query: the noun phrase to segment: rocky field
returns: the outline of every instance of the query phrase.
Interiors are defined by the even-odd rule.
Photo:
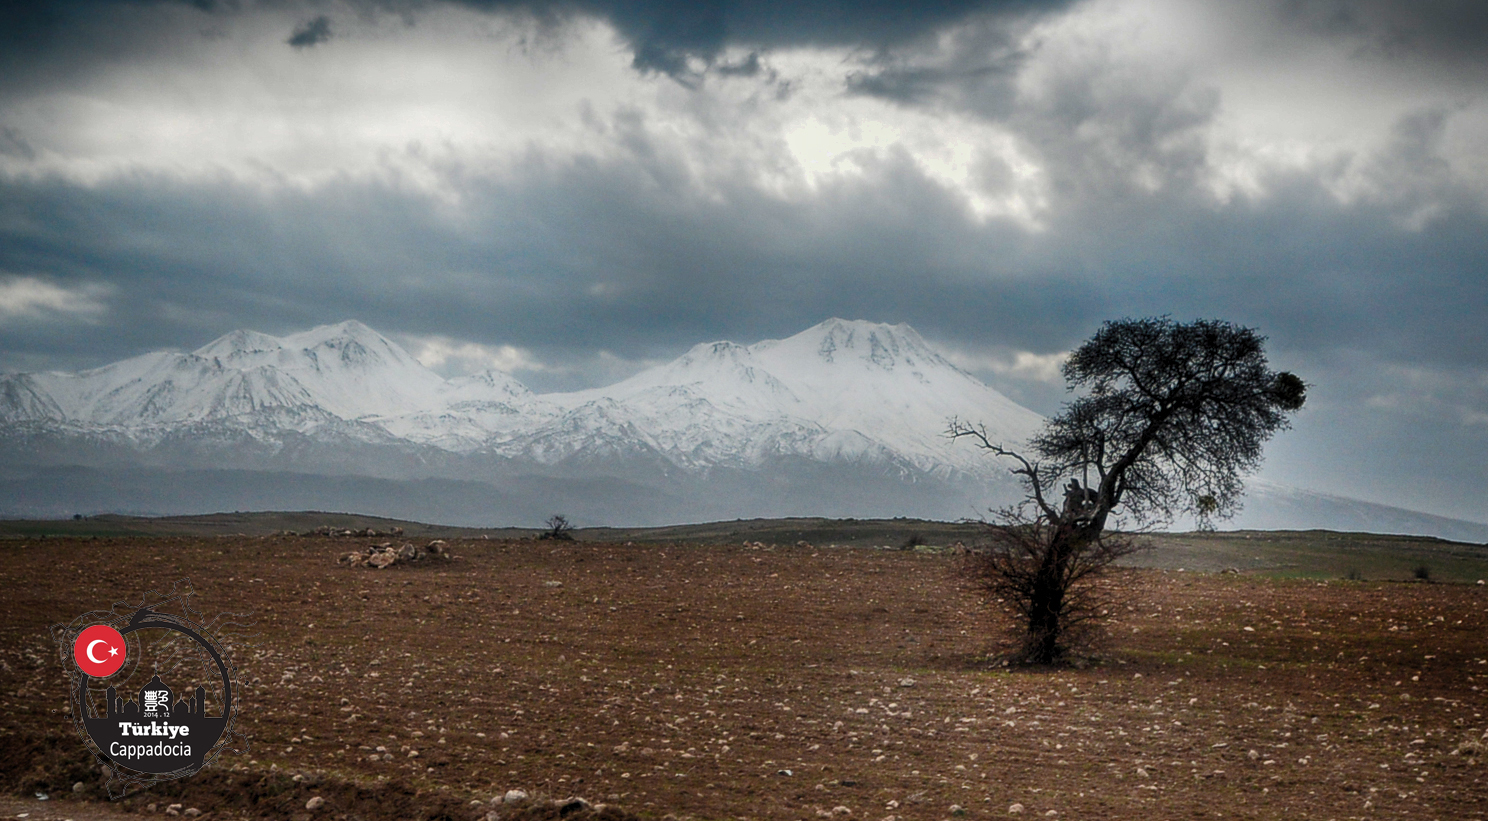
[[[987,660],[1002,648],[1000,616],[956,581],[954,555],[852,548],[449,540],[451,558],[374,569],[336,561],[379,540],[276,536],[8,540],[0,577],[0,777],[12,815],[83,819],[198,810],[201,818],[469,819],[559,816],[549,799],[585,798],[594,805],[566,817],[838,819],[1047,818],[1488,818],[1488,588],[1474,584],[1325,581],[1137,568],[1120,570],[1110,581],[1121,602],[1090,665],[1058,672],[1006,670]],[[257,639],[238,649],[243,726],[252,746],[199,774],[108,804],[67,714],[66,679],[48,626],[189,577],[201,611],[255,612]],[[528,802],[491,803],[510,789],[528,792]]]

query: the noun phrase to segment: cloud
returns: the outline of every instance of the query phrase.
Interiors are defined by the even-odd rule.
[[[473,374],[493,369],[508,374],[518,371],[545,371],[550,369],[533,357],[531,351],[511,345],[487,345],[466,341],[460,341],[441,336],[413,336],[403,335],[401,339],[409,351],[421,364],[447,377]]]
[[[86,322],[96,322],[107,312],[108,307],[104,300],[114,289],[103,283],[87,283],[71,287],[60,286],[38,276],[0,276],[0,323],[14,320],[69,319]]]
[[[964,370],[976,372],[988,372],[997,376],[1028,381],[1063,385],[1062,365],[1068,358],[1069,352],[1042,354],[1024,350],[1011,350],[1006,349],[990,354],[970,354],[963,351],[949,351],[946,356],[952,363]]]
[[[599,0],[578,6],[609,20],[633,49],[633,67],[686,79],[695,76],[694,60],[709,65],[730,49],[786,49],[802,47],[845,47],[849,49],[884,49],[925,37],[977,15],[1020,17],[1058,13],[1070,4],[1064,0],[937,0],[933,2],[906,2],[902,0],[872,0],[846,5],[828,0],[806,0],[790,3],[761,3],[736,0],[667,1],[636,3]]]
[[[287,40],[287,44],[297,49],[312,47],[328,41],[332,36],[329,18],[323,14],[298,26]]]

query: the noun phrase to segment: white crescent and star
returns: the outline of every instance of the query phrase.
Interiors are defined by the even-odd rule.
[[[109,656],[116,656],[118,651],[104,640],[93,640],[88,645],[85,652],[89,660],[95,663],[103,663],[109,659],[104,659],[94,658],[93,649],[97,644],[104,644],[109,647]]]

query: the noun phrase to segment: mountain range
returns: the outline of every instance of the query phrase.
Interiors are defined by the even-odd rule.
[[[189,353],[157,351],[87,371],[0,375],[0,515],[52,516],[105,511],[174,514],[236,509],[339,509],[459,524],[532,524],[558,512],[585,524],[646,525],[723,518],[787,515],[973,517],[1017,497],[1018,488],[1004,465],[968,443],[944,436],[951,417],[984,425],[998,441],[1021,445],[1044,420],[950,363],[909,326],[832,319],[785,339],[745,346],[726,341],[699,344],[675,360],[604,388],[539,395],[499,370],[445,380],[385,336],[354,320],[280,337],[239,329]],[[1392,531],[1488,541],[1488,527],[1264,484],[1248,506],[1276,526],[1327,526],[1334,521],[1367,531],[1373,518]]]

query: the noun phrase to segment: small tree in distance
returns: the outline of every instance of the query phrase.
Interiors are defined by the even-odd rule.
[[[1029,495],[1023,504],[1001,511],[989,530],[990,544],[968,556],[968,573],[983,589],[1010,604],[1027,629],[1018,661],[1046,666],[1066,659],[1073,631],[1098,617],[1100,603],[1090,582],[1104,569],[1134,548],[1129,540],[1104,534],[1117,507],[1139,525],[1170,521],[1176,512],[1192,514],[1203,526],[1238,511],[1243,476],[1259,467],[1262,443],[1289,425],[1287,415],[1303,407],[1306,385],[1292,373],[1270,371],[1263,351],[1264,338],[1252,329],[1217,320],[1178,323],[1163,317],[1110,321],[1071,355],[1062,368],[1070,390],[1084,389],[1085,394],[1071,402],[1032,439],[1026,456],[990,439],[984,427],[951,420],[951,438],[971,437],[980,447],[1011,460]]]
[[[545,523],[548,529],[538,535],[538,540],[554,540],[573,541],[572,531],[573,527],[565,515],[552,515]]]

